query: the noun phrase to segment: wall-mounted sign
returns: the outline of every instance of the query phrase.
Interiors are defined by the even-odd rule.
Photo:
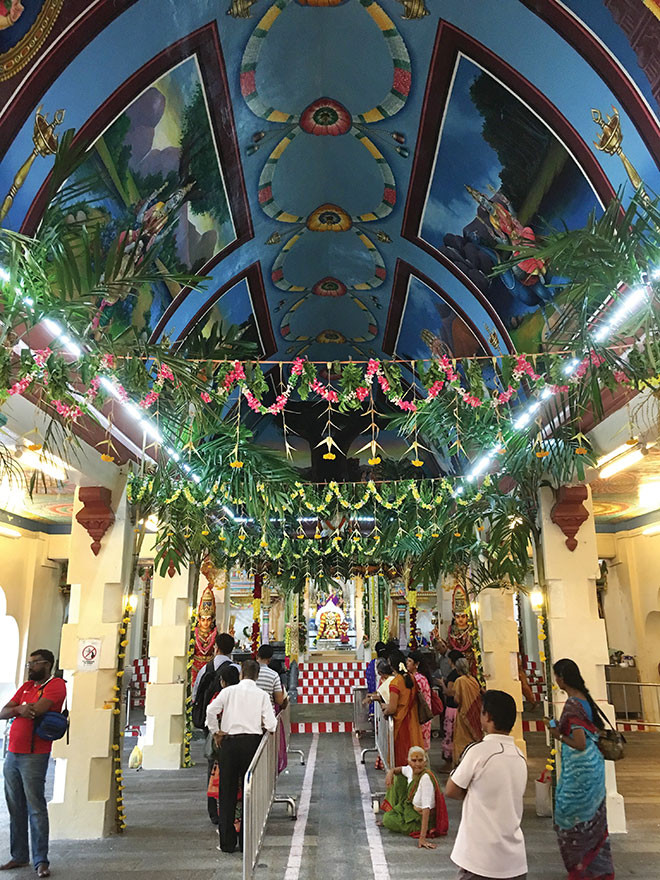
[[[78,671],[97,671],[99,667],[100,654],[102,639],[79,639],[77,667]]]

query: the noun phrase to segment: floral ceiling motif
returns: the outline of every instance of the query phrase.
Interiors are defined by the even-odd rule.
[[[360,292],[380,288],[387,276],[385,264],[369,232],[369,225],[388,216],[394,208],[397,198],[396,183],[390,163],[374,142],[373,136],[392,140],[400,156],[407,157],[404,134],[376,131],[369,137],[370,126],[394,116],[404,107],[411,88],[411,64],[407,48],[394,23],[379,4],[370,0],[357,0],[376,26],[391,58],[392,69],[391,82],[384,85],[385,96],[377,105],[364,112],[354,112],[332,97],[321,96],[311,102],[299,113],[269,106],[259,91],[259,63],[273,26],[282,14],[286,23],[286,10],[292,0],[278,0],[261,18],[247,44],[241,67],[241,92],[250,110],[265,121],[282,125],[280,138],[263,165],[258,182],[258,202],[264,213],[279,224],[288,224],[291,233],[276,231],[268,241],[280,242],[282,235],[290,234],[272,264],[271,279],[277,288],[286,292],[303,294],[286,311],[280,323],[280,335],[286,341],[297,343],[296,354],[304,352],[312,340],[321,344],[363,343],[374,339],[378,332],[378,323],[370,307],[360,298]],[[382,183],[380,201],[353,215],[339,204],[323,203],[306,216],[293,211],[287,203],[287,180],[280,182],[278,172],[280,161],[297,137],[318,138],[352,137],[367,152]],[[295,263],[295,253],[307,233],[346,233],[351,230],[355,235],[342,238],[338,248],[336,240],[328,240],[326,248],[334,253],[332,264],[333,276],[319,279],[313,285],[299,284],[287,277],[285,265]],[[349,337],[337,330],[327,329],[312,336],[303,328],[307,322],[300,314],[315,308],[313,296],[343,296],[349,292],[344,308],[353,308],[360,330]],[[355,281],[344,276],[345,250],[364,250],[372,265],[371,274]],[[273,132],[259,131],[253,134],[252,156]],[[359,171],[347,163],[341,171],[349,179]]]

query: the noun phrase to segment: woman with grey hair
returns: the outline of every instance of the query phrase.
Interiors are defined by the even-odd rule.
[[[458,676],[454,684],[454,697],[457,707],[457,713],[455,721],[453,747],[453,761],[454,767],[458,764],[461,756],[467,746],[474,742],[480,742],[483,738],[481,723],[481,688],[479,682],[470,673],[470,665],[466,658],[462,657],[454,663]]]
[[[427,754],[419,745],[409,748],[407,765],[390,769],[385,778],[387,793],[382,805],[384,811],[383,826],[394,832],[406,834],[418,840],[418,848],[435,849],[435,844],[430,842],[429,838],[446,835],[448,828],[448,818],[445,801],[436,778],[429,768]]]

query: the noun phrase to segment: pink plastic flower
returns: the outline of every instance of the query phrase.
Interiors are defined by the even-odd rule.
[[[33,382],[33,377],[27,376],[18,381],[12,385],[8,391],[8,394],[11,396],[18,394],[19,395],[23,393],[29,386]]]
[[[200,396],[203,402],[207,403],[207,404],[211,402],[212,398],[211,397],[206,391],[201,391]]]
[[[298,376],[302,374],[305,364],[305,359],[299,357],[294,360],[292,367],[292,374]]]
[[[143,409],[147,409],[153,405],[158,399],[160,395],[158,391],[152,390],[146,394],[144,398],[140,401],[138,405]]]
[[[357,399],[363,402],[369,393],[369,389],[363,386],[359,386],[361,387],[356,388],[355,392]]]
[[[430,387],[428,390],[428,396],[431,398],[436,398],[444,386],[444,382],[440,381],[441,380],[436,380]]]
[[[166,380],[174,381],[174,375],[170,367],[164,364],[161,364],[158,371],[157,378],[157,382],[162,383]]]
[[[52,352],[48,347],[42,350],[36,350],[33,354],[34,360],[37,365],[41,367],[45,364]]]

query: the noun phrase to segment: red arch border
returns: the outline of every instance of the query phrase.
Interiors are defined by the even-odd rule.
[[[555,0],[520,0],[526,7],[550,26],[570,45],[579,53],[611,90],[625,112],[633,122],[658,167],[660,167],[660,130],[651,111],[629,78],[611,56],[607,50],[575,13],[570,12]]]

